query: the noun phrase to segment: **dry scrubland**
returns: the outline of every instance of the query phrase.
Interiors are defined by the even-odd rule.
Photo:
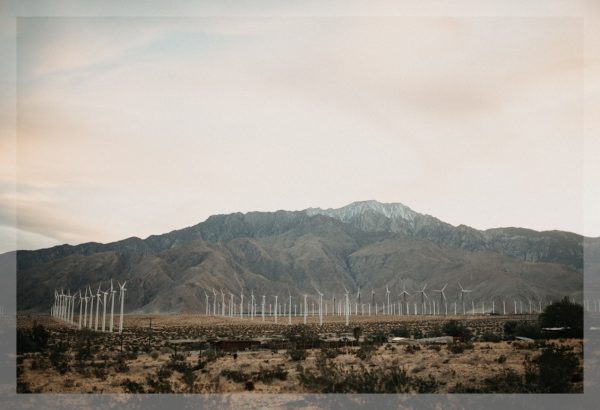
[[[558,388],[568,392],[582,392],[582,339],[575,339],[529,342],[504,340],[504,324],[509,320],[532,322],[533,317],[481,317],[457,318],[473,333],[488,341],[458,341],[449,345],[405,345],[388,343],[385,336],[392,334],[411,334],[418,337],[441,335],[449,318],[435,317],[414,318],[358,317],[346,328],[342,318],[329,318],[321,328],[311,316],[309,326],[299,325],[303,318],[295,318],[293,327],[287,326],[287,318],[280,318],[279,324],[237,319],[182,315],[164,316],[127,316],[123,335],[78,331],[47,316],[19,316],[16,327],[22,331],[30,331],[35,323],[47,331],[47,345],[37,351],[21,352],[18,357],[18,392],[115,393],[127,392],[136,393],[217,393],[251,391],[269,393],[365,392],[543,392]],[[211,339],[248,339],[265,337],[286,342],[287,349],[225,352],[210,348]],[[356,335],[362,341],[355,346],[299,348],[304,342],[335,337],[355,340]]]

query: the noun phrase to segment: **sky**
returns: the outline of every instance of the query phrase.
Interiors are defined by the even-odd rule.
[[[212,214],[338,207],[360,200],[396,201],[455,225],[464,224],[480,229],[517,225],[538,230],[558,229],[600,237],[600,220],[584,218],[586,180],[585,98],[584,77],[590,60],[584,60],[584,32],[581,18],[515,17],[241,17],[20,17],[16,29],[16,143],[0,141],[0,156],[15,155],[15,172],[0,175],[0,232],[17,236],[16,244],[2,241],[0,250],[35,249],[64,243],[107,242],[132,236],[145,237],[200,223]]]

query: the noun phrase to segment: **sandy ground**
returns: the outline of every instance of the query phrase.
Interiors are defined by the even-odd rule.
[[[20,381],[33,392],[94,393],[116,393],[128,391],[122,384],[126,379],[138,383],[147,391],[149,378],[156,376],[157,370],[169,362],[172,351],[168,347],[168,340],[202,338],[219,334],[230,339],[240,335],[254,337],[281,333],[288,327],[286,318],[285,324],[262,323],[259,318],[252,320],[207,317],[191,315],[126,316],[123,337],[116,334],[96,334],[92,344],[93,357],[78,364],[75,347],[79,331],[47,316],[19,316],[18,328],[30,328],[34,321],[50,328],[50,345],[65,343],[70,346],[66,354],[69,369],[62,375],[49,362],[49,358],[39,353],[22,354]],[[524,373],[524,362],[540,353],[538,349],[531,343],[502,341],[497,343],[475,342],[473,348],[460,353],[451,353],[446,345],[436,349],[425,346],[413,353],[406,352],[404,345],[385,343],[377,348],[369,359],[360,359],[355,353],[358,347],[346,347],[338,349],[338,355],[330,361],[349,369],[363,366],[372,370],[383,369],[392,365],[403,368],[411,375],[425,378],[431,375],[439,382],[441,392],[446,392],[458,383],[476,385],[486,378],[492,377],[509,368],[520,374]],[[299,364],[306,370],[314,369],[321,349],[309,349],[307,359],[298,362],[290,360],[286,350],[271,351],[267,350],[227,353],[206,365],[193,371],[194,380],[192,392],[199,393],[245,392],[245,383],[233,381],[221,374],[223,370],[237,371],[250,375],[266,370],[280,369],[288,373],[286,379],[254,383],[254,392],[273,393],[307,393],[312,391],[302,385],[298,380]],[[397,318],[380,317],[360,318],[356,321],[363,329],[386,329],[392,326],[415,324],[423,328],[437,325],[450,317]],[[501,326],[506,321],[515,317],[468,317],[476,333]],[[168,379],[174,392],[188,392],[189,388],[184,381],[182,373],[174,371]],[[341,334],[350,330],[343,324],[344,318],[332,317],[326,332]],[[116,365],[122,347],[124,352],[141,349],[138,353],[125,359],[128,370],[120,371]],[[185,360],[191,366],[196,366],[202,357],[200,351],[189,351]],[[581,355],[583,345],[581,340],[566,340],[559,343],[572,346],[577,354]],[[151,345],[146,351],[140,351],[146,342]],[[152,318],[152,333],[147,332]],[[322,329],[313,322],[311,328]],[[303,318],[296,318],[296,323],[301,323]],[[352,322],[350,328],[358,325]]]

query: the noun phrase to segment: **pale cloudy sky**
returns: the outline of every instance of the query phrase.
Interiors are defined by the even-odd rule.
[[[192,225],[218,213],[304,209],[311,206],[338,207],[357,200],[374,199],[384,202],[400,202],[453,224],[465,224],[481,229],[502,226],[521,226],[539,230],[558,229],[600,236],[598,220],[584,221],[584,35],[582,19],[575,17],[258,17],[240,16],[187,18],[80,18],[20,18],[17,27],[17,102],[16,177],[2,177],[3,188],[0,215],[3,232],[16,231],[18,248],[41,248],[61,243],[106,242],[133,236],[144,237]],[[17,204],[19,222],[11,228],[12,204]],[[3,142],[4,154],[15,152]]]

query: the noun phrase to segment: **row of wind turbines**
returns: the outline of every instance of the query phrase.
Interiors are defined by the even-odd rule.
[[[122,333],[123,325],[123,317],[126,281],[121,285],[117,280],[119,290],[114,289],[112,280],[110,280],[110,289],[102,291],[100,284],[95,294],[89,285],[85,290],[83,297],[80,289],[78,293],[71,295],[69,290],[66,295],[62,289],[59,291],[55,289],[54,294],[54,301],[51,311],[51,316],[68,324],[79,327],[78,329],[86,328],[96,331],[106,332],[107,306],[110,302],[110,313],[108,327],[108,332],[113,333],[114,316],[115,294],[119,293],[118,299],[120,303],[120,313],[118,333]],[[78,319],[76,324],[75,317],[75,310],[77,304],[79,311]],[[101,323],[100,323],[100,305],[102,305],[102,312]],[[88,312],[88,301],[89,303],[89,315]]]
[[[306,325],[308,316],[318,316],[321,326],[325,316],[344,316],[347,326],[351,316],[385,315],[389,316],[426,315],[453,315],[498,314],[533,314],[542,312],[542,300],[538,299],[536,307],[534,300],[527,297],[525,308],[522,299],[513,298],[511,307],[510,300],[500,299],[501,304],[496,307],[496,299],[490,299],[487,311],[485,301],[481,301],[477,309],[474,300],[470,297],[470,310],[466,299],[473,289],[466,289],[458,281],[458,295],[454,302],[449,304],[446,294],[447,283],[431,292],[439,293],[439,300],[429,297],[426,291],[427,284],[411,294],[406,289],[404,280],[402,290],[397,301],[391,301],[391,291],[386,284],[386,302],[379,304],[375,299],[376,291],[371,289],[371,303],[362,303],[360,286],[352,302],[349,290],[344,285],[344,301],[336,301],[336,296],[332,295],[331,303],[324,302],[324,294],[315,287],[316,294],[303,294],[298,303],[294,303],[289,288],[287,302],[281,303],[279,295],[269,295],[270,303],[266,303],[267,295],[263,294],[259,305],[253,290],[244,305],[244,289],[240,291],[239,298],[230,291],[212,289],[205,293],[205,316],[212,316],[248,318],[254,320],[258,315],[264,323],[266,317],[270,317],[278,324],[279,318],[287,318],[288,324],[292,324],[292,317],[302,316]],[[310,309],[307,300],[311,298]],[[212,304],[210,299],[212,291]]]

